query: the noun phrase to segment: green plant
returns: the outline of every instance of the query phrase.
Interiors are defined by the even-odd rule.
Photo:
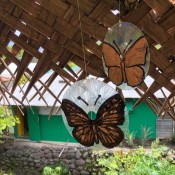
[[[163,175],[167,174],[170,175],[174,175],[175,173],[175,165],[170,162],[162,157],[162,152],[163,152],[168,148],[161,146],[148,152],[145,151],[143,147],[141,147],[135,151],[129,152],[127,153],[123,152],[119,152],[115,153],[107,158],[108,157],[102,156],[97,159],[97,163],[99,167],[99,173],[97,174],[110,175]]]
[[[13,116],[12,111],[10,110],[5,106],[0,106],[0,138],[2,137],[5,132],[6,135],[9,131],[10,127],[14,126],[16,123],[19,123],[19,119],[17,117]]]
[[[64,162],[59,161],[61,162],[54,168],[53,168],[49,166],[44,167],[42,174],[43,175],[71,175],[71,174],[68,168],[64,163]]]
[[[131,132],[128,130],[125,135],[126,142],[127,142],[129,146],[134,147],[134,146],[135,132]]]
[[[159,138],[156,138],[156,140],[152,141],[151,146],[152,149],[158,148],[159,146],[160,141]]]
[[[22,75],[22,76],[19,82],[19,85],[21,85],[25,84],[28,80],[25,75]]]
[[[55,173],[54,174],[54,169],[48,166],[44,167],[42,175],[54,175]]]
[[[141,145],[144,146],[145,146],[145,144],[149,137],[152,133],[151,128],[148,128],[141,126]]]
[[[14,175],[14,173],[10,171],[8,172],[6,172],[2,170],[0,170],[0,175]]]

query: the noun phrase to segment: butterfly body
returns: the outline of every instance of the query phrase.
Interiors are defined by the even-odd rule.
[[[63,99],[62,104],[62,108],[66,116],[69,126],[73,127],[72,134],[75,139],[80,143],[85,146],[93,146],[95,142],[97,144],[101,141],[102,145],[108,148],[111,148],[117,145],[124,139],[124,135],[122,131],[117,125],[119,125],[123,124],[124,120],[124,103],[120,96],[116,94],[105,101],[99,108],[97,112],[96,118],[97,119],[93,120],[90,119],[85,111],[74,103],[67,99]]]

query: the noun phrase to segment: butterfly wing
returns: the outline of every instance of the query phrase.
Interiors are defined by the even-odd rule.
[[[106,66],[109,67],[108,71],[108,75],[111,80],[112,81],[116,84],[119,85],[121,84],[123,80],[122,71],[120,63],[120,58],[119,54],[113,47],[108,44],[104,43],[103,46],[102,50]]]
[[[102,52],[105,60],[106,66],[111,67],[111,66],[115,66],[120,67],[120,58],[119,53],[113,48],[114,47],[106,43],[104,43],[102,48]]]
[[[98,128],[98,137],[102,144],[104,146],[108,148],[112,148],[116,146],[121,143],[121,142],[124,138],[124,134],[120,128],[114,125],[110,125],[108,126],[104,125],[100,125]]]
[[[94,146],[94,141],[98,142],[96,140],[97,138],[94,132],[93,127],[91,123],[91,121],[88,117],[84,110],[71,101],[67,99],[63,99],[62,102],[62,108],[64,112],[68,122],[69,126],[74,127],[73,131],[72,132],[73,137],[80,143],[85,146]]]
[[[145,37],[141,37],[143,38],[140,38],[130,47],[125,56],[125,73],[128,85],[132,86],[133,87],[138,85],[142,83],[145,75],[144,71],[142,67],[139,66],[147,64],[146,63],[146,57],[148,45],[146,40]]]
[[[100,107],[97,113],[96,123],[97,127],[97,131],[98,139],[101,141],[102,145],[108,148],[111,148],[118,145],[124,138],[124,135],[122,131],[117,125],[122,125],[125,119],[124,116],[124,109],[125,105],[122,99],[119,94],[115,94],[115,95],[107,99]]]

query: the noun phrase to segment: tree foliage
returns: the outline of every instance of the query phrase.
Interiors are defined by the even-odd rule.
[[[8,133],[10,128],[13,126],[15,126],[16,123],[19,123],[19,119],[13,115],[12,111],[5,106],[0,106],[0,138],[4,135],[2,134]]]

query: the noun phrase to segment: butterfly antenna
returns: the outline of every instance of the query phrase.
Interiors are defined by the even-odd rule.
[[[102,95],[98,95],[98,96],[94,104],[95,106],[98,100],[101,96]]]
[[[120,50],[118,46],[114,40],[113,42],[117,48],[119,52],[120,55],[122,55]]]
[[[124,56],[129,45],[132,41],[132,40],[131,38],[128,44],[127,44],[123,52],[123,54]]]
[[[79,96],[77,98],[78,100],[82,100],[88,107],[90,105],[83,99]]]

